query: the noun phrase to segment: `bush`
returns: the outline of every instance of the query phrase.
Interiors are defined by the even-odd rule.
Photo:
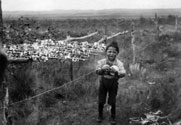
[[[29,97],[34,95],[35,93],[34,89],[36,89],[37,81],[36,82],[37,78],[37,74],[36,70],[32,70],[29,66],[29,64],[27,67],[23,67],[19,69],[17,68],[14,72],[13,78],[11,80],[13,81],[7,81],[9,82],[10,92],[10,98],[13,102],[17,101],[22,100]]]

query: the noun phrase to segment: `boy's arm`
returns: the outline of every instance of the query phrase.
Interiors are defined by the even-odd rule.
[[[120,78],[125,77],[126,71],[122,62],[120,61],[118,61],[118,68],[119,66],[118,77]]]
[[[96,70],[96,74],[101,75],[105,74],[104,73],[104,70],[102,68],[103,62],[99,61],[97,63]]]

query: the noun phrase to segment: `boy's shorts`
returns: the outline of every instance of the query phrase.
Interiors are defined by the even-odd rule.
[[[105,104],[107,95],[108,92],[108,104],[111,105],[115,104],[116,102],[116,97],[118,89],[118,79],[114,78],[110,79],[104,78],[103,75],[100,79],[99,93],[98,97],[99,95],[99,104]]]

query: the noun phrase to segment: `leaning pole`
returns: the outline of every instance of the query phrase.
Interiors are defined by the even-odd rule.
[[[2,44],[3,42],[2,43],[3,39],[3,22],[2,13],[1,0],[0,1],[0,48],[2,48]]]

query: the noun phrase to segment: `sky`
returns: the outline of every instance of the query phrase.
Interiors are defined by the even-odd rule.
[[[79,10],[90,10],[113,9],[137,9],[147,9],[174,8],[181,8],[181,0],[1,0],[2,2],[2,10],[5,11],[16,11],[20,10],[31,11],[35,11],[54,10],[61,9],[66,10],[70,10],[74,9]]]

